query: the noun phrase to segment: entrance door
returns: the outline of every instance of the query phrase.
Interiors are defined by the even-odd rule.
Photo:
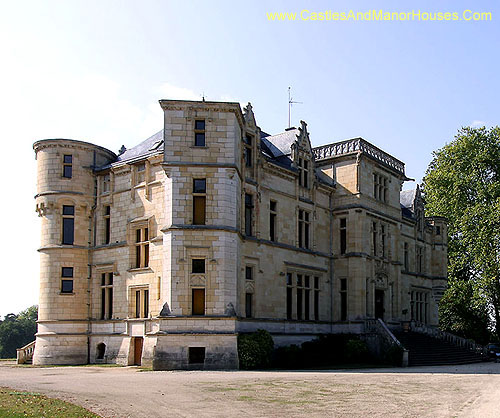
[[[383,319],[384,317],[384,290],[376,289],[375,292],[375,317],[378,318]]]
[[[205,289],[192,289],[192,314],[195,315],[205,315]]]
[[[134,340],[134,365],[141,365],[141,361],[143,345],[143,337],[135,337]]]

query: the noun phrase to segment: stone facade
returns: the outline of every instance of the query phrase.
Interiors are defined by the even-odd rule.
[[[299,343],[320,334],[336,332],[363,332],[365,319],[379,317],[394,327],[411,320],[437,325],[437,305],[446,285],[447,244],[445,219],[437,217],[425,218],[419,190],[400,192],[406,177],[403,163],[360,138],[312,149],[306,123],[271,137],[258,127],[250,104],[242,111],[238,103],[161,100],[164,117],[164,129],[130,150],[122,149],[119,155],[93,144],[65,139],[40,140],[34,144],[38,166],[36,209],[42,219],[39,320],[34,364],[70,364],[107,362],[150,365],[155,369],[238,368],[237,334],[262,328],[271,331],[277,345]]]

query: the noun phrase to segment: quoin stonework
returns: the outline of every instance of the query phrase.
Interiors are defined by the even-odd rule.
[[[164,115],[164,129],[132,148],[120,150],[118,155],[98,145],[70,139],[45,139],[34,143],[38,169],[36,210],[41,219],[39,320],[33,364],[56,364],[107,363],[151,365],[155,369],[202,368],[238,368],[237,334],[265,328],[272,334],[276,345],[299,343],[323,334],[348,332],[364,334],[367,321],[379,318],[393,328],[411,320],[432,326],[438,323],[438,303],[446,286],[447,250],[447,229],[444,217],[424,217],[424,206],[418,189],[400,192],[407,179],[403,163],[360,137],[312,148],[306,123],[272,136],[259,129],[250,104],[241,111],[239,103],[177,100],[160,100]]]

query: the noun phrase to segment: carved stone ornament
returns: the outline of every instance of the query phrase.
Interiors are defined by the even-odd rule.
[[[205,286],[206,284],[206,280],[204,276],[192,276],[190,280],[191,287],[192,286]]]

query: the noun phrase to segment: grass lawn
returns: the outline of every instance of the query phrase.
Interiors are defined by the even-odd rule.
[[[0,418],[27,418],[25,417],[39,418],[101,418],[99,416],[83,408],[61,400],[49,398],[43,395],[31,392],[21,392],[2,387],[0,390]]]

